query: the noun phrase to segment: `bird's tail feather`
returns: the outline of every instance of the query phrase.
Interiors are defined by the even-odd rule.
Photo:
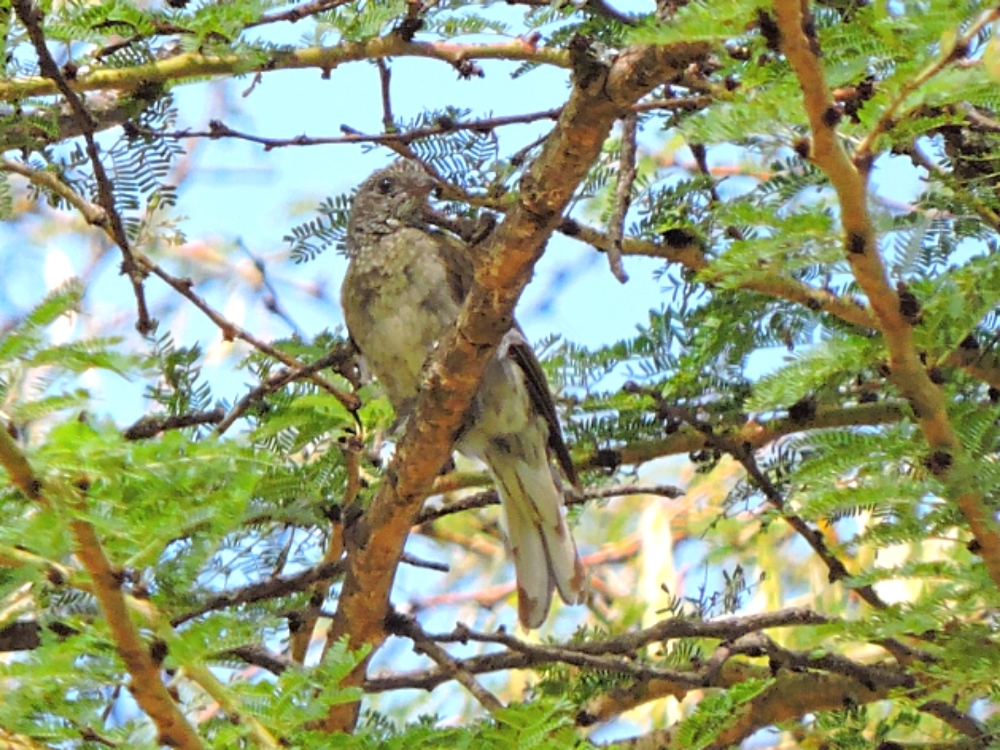
[[[504,511],[508,541],[515,567],[518,587],[518,613],[521,624],[528,629],[540,627],[548,614],[553,590],[558,590],[561,598],[568,604],[579,604],[585,596],[585,573],[574,542],[562,513],[563,497],[547,461],[529,463],[523,456],[500,450],[486,451],[486,461],[498,484]]]

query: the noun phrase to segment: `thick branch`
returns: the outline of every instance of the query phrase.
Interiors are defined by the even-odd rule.
[[[567,68],[570,61],[566,52],[553,48],[540,48],[530,39],[520,38],[495,44],[461,44],[449,42],[406,42],[399,35],[391,34],[358,42],[350,42],[331,47],[314,47],[288,52],[277,52],[268,60],[253,68],[247,69],[245,56],[237,54],[207,55],[196,52],[180,54],[166,59],[132,67],[115,69],[101,68],[88,73],[82,72],[68,85],[75,92],[102,90],[133,91],[154,84],[183,81],[189,79],[288,69],[317,69],[327,73],[343,63],[390,57],[418,57],[441,60],[455,65],[464,61],[490,59],[533,62]],[[0,82],[0,100],[14,102],[23,98],[57,94],[58,90],[54,82],[45,78],[28,78]]]
[[[928,467],[945,485],[947,494],[963,513],[978,543],[978,550],[994,583],[1000,587],[1000,531],[977,486],[972,465],[950,423],[942,389],[932,382],[913,344],[912,317],[904,314],[898,293],[890,286],[877,245],[874,227],[868,207],[867,161],[863,159],[859,167],[853,163],[845,151],[836,131],[838,118],[821,60],[817,55],[814,26],[805,22],[801,0],[776,0],[777,21],[781,33],[782,49],[799,80],[813,137],[811,157],[829,178],[836,192],[845,233],[847,257],[856,280],[866,294],[884,337],[889,354],[890,377],[910,403],[914,415],[929,446]]]

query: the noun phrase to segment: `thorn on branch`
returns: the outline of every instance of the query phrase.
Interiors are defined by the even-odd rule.
[[[874,163],[874,155],[869,152],[864,152],[855,155],[852,159],[852,162],[859,173],[863,176],[867,175],[871,170]]]
[[[966,41],[957,42],[948,56],[948,62],[955,62],[960,61],[968,57],[970,49],[969,45]]]
[[[789,419],[796,424],[801,424],[809,422],[815,417],[817,405],[815,398],[810,396],[806,396],[795,403],[789,408]]]
[[[766,11],[762,9],[758,9],[757,14],[757,25],[768,49],[774,52],[779,52],[781,49],[781,32],[779,27],[774,18]]]
[[[569,237],[577,236],[580,232],[580,227],[579,223],[572,219],[568,218],[563,220],[558,229],[561,233]]]
[[[980,345],[975,335],[970,333],[959,343],[959,348],[967,352],[976,352],[980,350]]]
[[[834,89],[831,93],[834,100],[841,104],[844,112],[855,123],[861,123],[858,113],[863,105],[873,97],[876,90],[875,83],[876,79],[872,74],[863,79],[856,85],[850,85]]]
[[[621,452],[613,449],[598,449],[594,454],[592,464],[597,468],[601,468],[606,470],[610,473],[616,470],[622,463]]]
[[[155,638],[150,644],[149,649],[150,657],[154,665],[158,666],[162,665],[169,653],[169,648],[166,642],[159,638]]]
[[[235,133],[221,121],[216,119],[209,120],[209,133],[208,137],[212,139],[216,139],[229,136],[233,136]]]
[[[400,24],[396,31],[401,40],[408,43],[412,42],[417,32],[421,30],[424,26],[424,20],[419,17],[406,17]]]
[[[844,113],[843,109],[837,105],[832,105],[827,107],[822,114],[822,121],[825,126],[832,129],[836,127],[839,124],[843,117]]]
[[[456,70],[460,80],[469,80],[475,77],[484,78],[485,74],[484,70],[474,61],[463,58],[453,62],[453,66]]]
[[[866,252],[867,244],[865,236],[859,233],[851,232],[847,239],[847,249],[849,254],[854,255],[862,255]]]
[[[921,307],[918,299],[909,289],[905,282],[899,281],[897,284],[897,291],[899,298],[899,311],[901,316],[912,326],[920,324],[922,317]]]
[[[695,245],[700,244],[697,234],[689,228],[678,227],[668,229],[661,234],[662,239],[666,243],[668,247],[677,248],[683,248]]]
[[[950,452],[941,450],[937,450],[926,456],[922,461],[924,467],[928,469],[933,476],[940,477],[946,475],[953,465],[953,458]]]

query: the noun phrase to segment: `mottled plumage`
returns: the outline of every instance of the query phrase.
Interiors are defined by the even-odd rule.
[[[431,230],[423,221],[434,182],[413,162],[398,161],[372,175],[359,189],[348,224],[347,249],[350,261],[342,289],[342,303],[349,332],[400,415],[408,415],[418,393],[422,369],[429,354],[454,323],[473,280],[473,266],[465,245],[447,234]],[[576,476],[557,421],[551,395],[538,361],[518,326],[507,332],[487,368],[456,446],[463,454],[485,461],[496,481],[502,500],[508,538],[518,580],[519,619],[526,628],[539,627],[547,615],[554,589],[570,605],[581,602],[585,591],[585,573],[562,513],[563,493],[549,459],[550,450],[569,479],[575,483]]]

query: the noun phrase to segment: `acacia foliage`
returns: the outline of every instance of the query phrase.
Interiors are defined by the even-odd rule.
[[[291,6],[259,1],[34,4],[17,0],[3,14],[0,212],[16,231],[42,205],[82,217],[127,274],[119,281],[142,336],[122,335],[113,322],[65,342],[52,332],[64,316],[91,310],[86,279],[68,282],[4,325],[0,337],[2,524],[0,531],[1,740],[8,746],[568,747],[602,739],[593,730],[631,711],[637,746],[722,747],[744,742],[852,747],[941,742],[980,748],[994,743],[1000,548],[996,521],[1000,403],[997,153],[997,7],[981,2],[667,2],[628,15],[607,4],[317,1]],[[257,140],[267,147],[386,148],[421,160],[447,183],[442,198],[467,220],[489,211],[501,218],[495,237],[514,237],[530,201],[562,190],[573,197],[557,214],[529,220],[613,255],[658,257],[664,296],[640,329],[597,349],[554,338],[541,346],[584,483],[578,529],[590,556],[595,594],[586,613],[561,612],[546,647],[494,630],[509,612],[510,589],[487,589],[502,568],[498,530],[457,506],[422,514],[418,535],[451,547],[415,546],[452,565],[438,598],[405,592],[376,623],[337,622],[368,533],[393,534],[377,444],[395,420],[377,384],[363,382],[339,331],[267,342],[222,316],[186,277],[207,278],[196,259],[181,269],[163,248],[183,246],[183,207],[170,180],[191,131],[177,131],[173,90],[207,78],[280,77],[284,68],[329,68],[378,59],[385,113],[384,134],[327,133],[283,143],[214,122],[200,138]],[[460,106],[396,117],[391,106],[389,69],[428,56],[470,78],[502,59],[526,88],[541,67],[565,70],[569,103],[638,90],[632,100],[613,100],[619,129],[573,109],[500,118]],[[144,297],[153,280],[166,281],[177,305],[206,317],[249,352],[227,366],[251,387],[240,400],[220,398],[203,372],[204,348],[157,331]],[[283,239],[295,261],[307,262],[341,243],[350,195],[334,195]],[[84,376],[98,369],[145,381],[150,414],[120,425],[101,412]],[[702,482],[672,509],[680,490],[658,486],[630,497],[636,466],[687,454]],[[389,633],[412,640],[430,659],[423,668],[363,673]],[[554,143],[585,143],[582,134],[601,136],[578,186],[552,167]],[[436,480],[451,502],[488,505],[485,476],[463,467]],[[438,707],[457,727],[423,716],[425,693],[374,702],[372,696],[445,683],[454,689]],[[509,149],[497,134],[517,120],[547,122],[547,137]],[[914,200],[901,201],[879,174],[920,176]],[[293,22],[305,30],[298,44],[272,42],[268,29]],[[517,667],[532,674],[530,687],[478,675]],[[672,570],[671,543],[698,574],[694,585]],[[428,618],[475,626],[430,633]],[[334,617],[334,637],[308,648]],[[392,581],[395,565],[364,573]],[[759,374],[762,356],[781,363]]]

